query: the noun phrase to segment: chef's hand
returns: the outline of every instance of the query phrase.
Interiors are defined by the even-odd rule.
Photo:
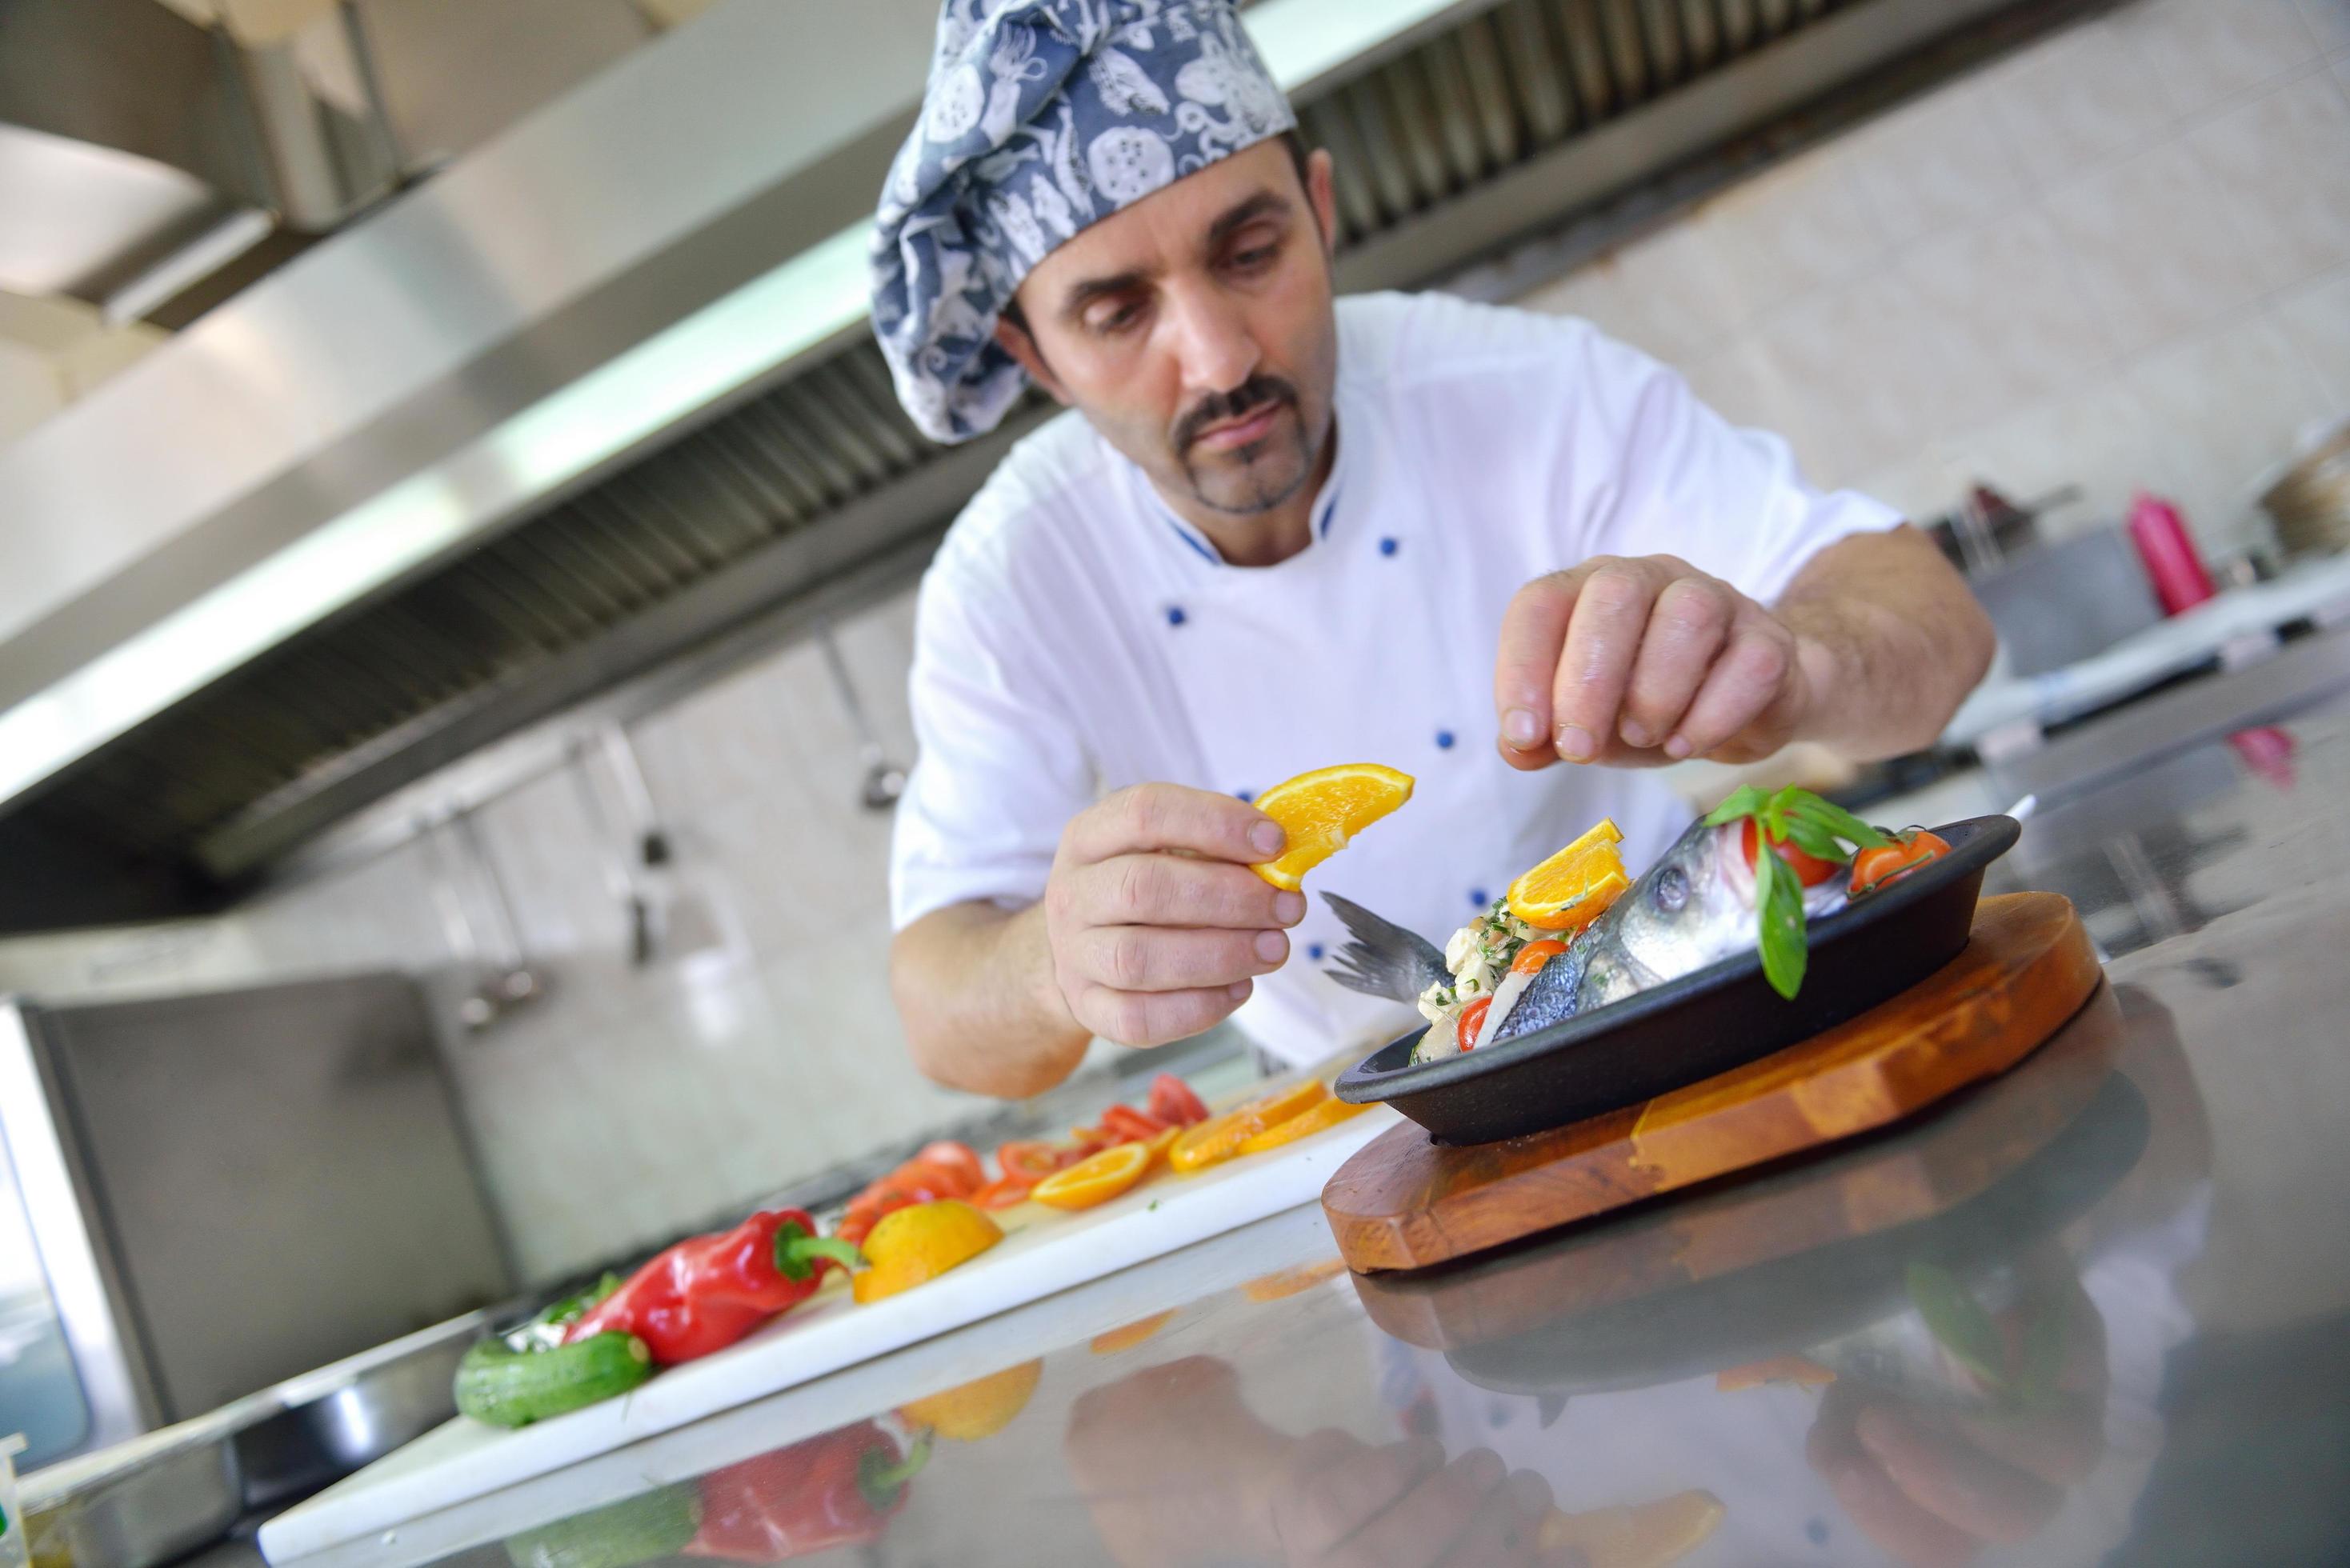
[[[1043,898],[1054,989],[1074,1022],[1094,1033],[1129,1046],[1153,1046],[1198,1033],[1229,1015],[1250,995],[1252,978],[1278,968],[1290,951],[1285,929],[1302,919],[1306,906],[1301,893],[1275,889],[1247,867],[1279,857],[1286,839],[1278,823],[1229,795],[1156,783],[1118,791],[1073,819],[1064,833]]]
[[[1561,760],[1622,766],[1659,765],[1694,756],[1736,763],[1768,757],[1792,738],[1812,702],[1816,678],[1825,676],[1825,654],[1805,647],[1771,611],[1724,583],[1672,556],[1598,557],[1530,582],[1515,595],[1503,618],[1494,680],[1502,755],[1513,766],[1534,771]]]
[[[1548,1484],[1531,1471],[1513,1472],[1491,1449],[1471,1449],[1448,1464],[1440,1446],[1425,1437],[1376,1448],[1333,1430],[1301,1438],[1276,1475],[1271,1507],[1272,1529],[1290,1568],[1401,1568],[1441,1564],[1449,1568],[1550,1567],[1582,1561],[1569,1547],[1543,1553],[1538,1540],[1553,1502]]]
[[[1991,1547],[2021,1545],[2046,1527],[2062,1508],[2069,1489],[2084,1481],[2103,1456],[2107,1375],[2103,1318],[2077,1283],[2067,1277],[2051,1303],[2069,1314],[2065,1355],[2052,1394],[2022,1410],[1967,1414],[1841,1381],[1828,1390],[1807,1441],[1807,1459],[1861,1532],[1897,1561],[1914,1568],[1960,1568]],[[2003,1336],[2012,1342],[2021,1337],[2018,1314],[1997,1314]]]

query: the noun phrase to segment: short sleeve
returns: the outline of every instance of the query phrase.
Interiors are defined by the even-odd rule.
[[[1569,387],[1565,416],[1576,439],[1565,444],[1580,458],[1563,466],[1558,482],[1568,490],[1565,515],[1581,521],[1581,555],[1678,555],[1764,605],[1776,602],[1810,558],[1846,535],[1891,529],[1904,521],[1898,512],[1856,492],[1819,493],[1804,481],[1787,441],[1771,432],[1734,428],[1698,398],[1679,373],[1587,327],[1581,335],[1581,385]]]
[[[909,701],[920,753],[897,810],[891,853],[891,905],[893,929],[953,904],[980,901],[1023,907],[1041,898],[1064,826],[1096,794],[1096,771],[1073,722],[1055,693],[1046,659],[1023,640],[1029,621],[973,573],[942,555],[925,576],[919,601]]]

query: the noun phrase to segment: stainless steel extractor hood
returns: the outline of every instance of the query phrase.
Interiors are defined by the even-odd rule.
[[[215,901],[321,826],[444,763],[874,559],[919,552],[1035,411],[988,441],[947,452],[923,442],[898,411],[863,317],[862,219],[919,99],[934,0],[735,0],[641,50],[251,288],[0,456],[14,525],[0,535],[0,929],[120,919]],[[1602,205],[1660,208],[2095,0],[1263,0],[1247,13],[1262,48],[1339,165],[1345,286],[1417,284]]]

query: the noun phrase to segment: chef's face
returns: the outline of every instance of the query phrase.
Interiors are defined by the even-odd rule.
[[[1052,396],[1080,410],[1110,443],[1144,470],[1163,493],[1237,520],[1267,513],[1295,498],[1316,477],[1330,435],[1336,341],[1330,256],[1334,213],[1327,154],[1316,151],[1301,171],[1288,143],[1276,138],[1215,162],[1087,228],[1047,255],[1024,280],[998,337]]]

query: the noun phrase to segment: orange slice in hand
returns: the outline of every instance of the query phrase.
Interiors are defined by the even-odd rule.
[[[1148,1170],[1155,1158],[1149,1145],[1128,1142],[1099,1152],[1045,1179],[1030,1193],[1033,1199],[1051,1207],[1072,1210],[1092,1207],[1117,1197],[1134,1187]]]
[[[1305,874],[1350,842],[1354,836],[1410,799],[1415,780],[1399,770],[1373,763],[1350,763],[1305,772],[1263,792],[1253,801],[1257,808],[1281,825],[1287,836],[1287,849],[1278,859],[1253,867],[1259,876],[1278,888],[1297,889]]]
[[[1511,914],[1538,929],[1555,931],[1576,931],[1602,914],[1630,884],[1617,846],[1623,836],[1610,818],[1605,820],[1553,856],[1519,877],[1507,890],[1506,906]]]
[[[1244,1156],[1280,1147],[1341,1123],[1369,1109],[1369,1106],[1347,1103],[1327,1096],[1302,1113],[1270,1126],[1246,1139],[1238,1151]]]
[[[1317,1080],[1308,1079],[1185,1130],[1169,1151],[1169,1165],[1179,1173],[1187,1174],[1237,1156],[1248,1141],[1270,1127],[1297,1116],[1330,1096],[1327,1088]]]

